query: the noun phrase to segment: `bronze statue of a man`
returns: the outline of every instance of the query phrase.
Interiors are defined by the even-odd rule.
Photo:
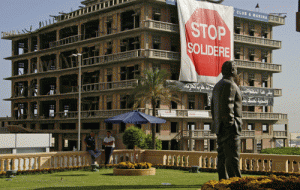
[[[237,77],[237,69],[234,61],[226,61],[222,67],[222,73],[223,77],[215,86],[213,90],[211,106],[211,110],[213,122],[211,132],[217,134],[218,151],[217,172],[218,170],[219,180],[223,179],[227,179],[233,177],[241,177],[239,162],[239,158],[240,140],[239,138],[241,130],[242,124],[242,98],[240,90],[236,83],[234,82],[234,78]]]

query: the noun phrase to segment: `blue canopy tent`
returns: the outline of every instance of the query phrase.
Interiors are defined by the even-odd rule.
[[[156,124],[166,123],[166,120],[162,119],[152,116],[146,114],[136,110],[127,113],[115,116],[111,118],[106,119],[104,122],[107,123],[111,123],[115,124],[122,123],[141,124],[151,123]]]

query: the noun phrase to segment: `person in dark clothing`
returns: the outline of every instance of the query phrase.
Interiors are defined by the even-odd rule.
[[[91,132],[90,135],[87,136],[84,140],[84,141],[86,145],[86,150],[90,153],[92,160],[92,164],[95,164],[95,159],[101,155],[101,152],[100,151],[96,149],[95,144],[95,138],[94,140],[95,133],[93,132]]]
[[[211,105],[211,111],[213,122],[211,132],[217,134],[218,151],[217,172],[218,170],[219,180],[223,179],[227,179],[233,177],[241,177],[240,167],[239,162],[239,155],[240,141],[239,137],[241,132],[242,124],[242,98],[240,90],[234,80],[237,76],[237,69],[234,61],[226,61],[222,67],[222,73],[223,77],[215,86],[213,90],[212,100]]]

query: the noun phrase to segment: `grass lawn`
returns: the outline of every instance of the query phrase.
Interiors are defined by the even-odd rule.
[[[0,178],[0,189],[10,190],[11,189],[52,189],[56,190],[61,189],[65,189],[69,190],[74,189],[83,189],[87,190],[102,189],[108,190],[113,189],[122,189],[131,190],[144,189],[149,190],[153,189],[184,190],[195,190],[200,189],[203,184],[209,180],[217,180],[218,176],[217,173],[190,173],[186,171],[166,169],[156,169],[156,176],[113,176],[113,169],[100,169],[99,172],[83,171],[85,170],[75,171],[69,171],[50,174],[20,175],[12,179],[12,181],[6,181],[6,178]],[[163,183],[169,183],[172,185],[163,185]]]

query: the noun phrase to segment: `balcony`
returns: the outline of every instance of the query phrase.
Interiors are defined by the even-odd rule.
[[[271,14],[269,14],[269,22],[274,25],[284,25],[285,23],[285,17]]]
[[[106,64],[116,62],[125,61],[130,59],[145,58],[160,59],[174,61],[180,61],[180,53],[176,52],[162,50],[152,49],[138,49],[130,51],[129,51],[112,54],[108,55],[91,57],[83,59],[83,61],[82,65],[85,66],[102,64]]]
[[[73,35],[75,36],[71,36],[58,40],[59,41],[50,42],[49,47],[52,48],[60,46],[65,45],[76,42],[80,41],[84,39],[84,35]]]
[[[287,114],[275,113],[263,113],[247,112],[243,112],[243,119],[246,120],[260,120],[271,121],[276,122],[273,124],[286,124],[288,121]]]
[[[182,137],[183,135],[183,138],[203,139],[215,139],[217,138],[216,134],[210,132],[212,131],[209,130],[183,130]],[[241,138],[255,138],[255,131],[253,130],[242,130],[241,134]]]
[[[288,138],[288,132],[286,131],[273,131],[273,138]]]
[[[179,33],[179,29],[178,24],[168,23],[169,22],[164,22],[153,20],[145,20],[144,23],[144,27],[147,28],[158,30],[173,32]]]
[[[132,88],[138,85],[138,80],[134,79],[132,80],[128,80],[113,82],[100,83],[96,83],[90,84],[82,85],[82,92],[96,92],[109,90],[122,89]]]
[[[247,44],[252,45],[257,45],[272,48],[276,49],[280,49],[281,47],[281,41],[268,39],[266,38],[262,38],[250,36],[247,36],[238,34],[234,34],[234,42]]]
[[[265,71],[269,71],[277,73],[280,73],[282,70],[282,66],[278,64],[265,63],[259,62],[249,61],[243,60],[239,60],[235,59],[236,64],[238,68],[249,69],[261,70]]]

